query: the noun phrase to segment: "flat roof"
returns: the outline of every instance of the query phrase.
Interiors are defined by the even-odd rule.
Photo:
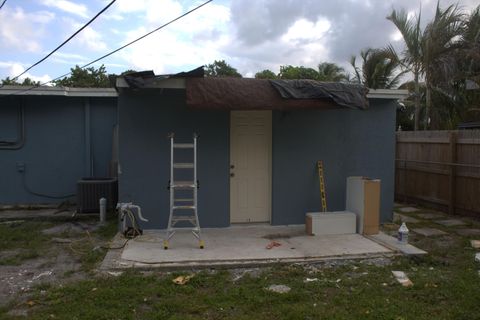
[[[367,98],[372,99],[401,99],[405,98],[409,96],[408,90],[392,89],[369,89],[367,96]],[[145,88],[174,89],[186,89],[186,83],[185,78],[156,78],[151,84],[145,85],[144,89]],[[118,77],[116,82],[117,88],[128,88],[130,87],[127,82],[123,77]]]
[[[83,88],[69,87],[47,86],[38,87],[10,85],[6,85],[0,88],[0,95],[9,95],[34,96],[38,95],[53,96],[82,97],[117,97],[118,94],[115,88]],[[367,94],[367,98],[372,99],[402,99],[408,97],[408,90],[390,89],[369,89],[369,93]],[[169,78],[156,80],[154,84],[151,88],[178,89],[185,89],[185,78]],[[117,86],[120,88],[127,88],[129,87],[123,77],[119,77],[117,80]]]
[[[0,88],[0,95],[7,96],[5,95],[11,96],[15,95],[22,96],[55,96],[78,97],[117,97],[118,95],[117,91],[113,88],[86,88],[51,86],[43,86],[39,87],[31,86],[6,85]]]

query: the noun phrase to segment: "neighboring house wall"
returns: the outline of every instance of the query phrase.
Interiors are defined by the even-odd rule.
[[[320,210],[319,184],[315,161],[324,160],[328,210],[345,210],[346,177],[353,175],[359,175],[382,179],[381,217],[383,221],[391,219],[393,204],[395,133],[395,102],[391,100],[370,100],[371,108],[366,111],[343,109],[327,110],[273,111],[272,180],[272,224],[303,224],[306,212]],[[230,115],[228,111],[188,110],[185,104],[185,94],[181,91],[175,94],[152,92],[146,93],[124,93],[119,95],[119,109],[120,129],[119,138],[121,174],[119,178],[119,201],[132,201],[140,205],[149,222],[142,224],[143,228],[164,228],[168,222],[169,194],[167,187],[169,178],[170,154],[168,132],[175,132],[179,140],[188,141],[194,131],[200,135],[198,146],[199,208],[200,225],[204,227],[224,227],[229,225],[229,131]]]
[[[12,141],[17,139],[20,124],[18,118],[22,102],[24,106],[25,126],[25,144],[17,150],[10,150],[0,149],[0,204],[8,204],[57,203],[65,200],[34,195],[27,190],[51,196],[59,196],[71,194],[75,194],[77,180],[86,176],[106,176],[111,158],[112,142],[112,130],[117,121],[116,98],[95,98],[48,96],[5,96],[1,97],[0,116],[0,140],[7,140]],[[24,172],[18,172],[22,163],[24,164]],[[75,201],[75,197],[69,197],[69,201]]]
[[[327,206],[329,211],[345,210],[346,180],[347,176],[364,176],[381,179],[381,221],[391,220],[393,205],[394,179],[395,127],[395,102],[391,100],[370,100],[370,107],[367,111],[346,109],[275,112],[273,118],[273,224],[297,224],[305,222],[305,213],[319,211],[321,207],[318,174],[315,161],[323,159],[326,186]]]

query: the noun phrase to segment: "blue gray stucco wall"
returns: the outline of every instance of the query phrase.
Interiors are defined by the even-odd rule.
[[[273,157],[272,224],[293,224],[304,223],[305,213],[321,210],[318,175],[316,165],[316,160],[323,160],[324,166],[328,211],[345,210],[346,180],[347,176],[364,176],[381,179],[381,221],[391,220],[393,205],[394,181],[395,129],[395,102],[390,100],[371,100],[369,109],[365,111],[345,109],[325,110],[309,110],[292,112],[273,112]]]
[[[319,187],[316,160],[324,160],[328,207],[331,211],[345,209],[346,178],[352,174],[382,179],[381,216],[383,221],[391,219],[393,204],[395,136],[395,102],[390,100],[370,100],[371,107],[366,111],[343,109],[326,110],[274,111],[272,117],[272,224],[293,224],[304,223],[305,212],[320,210]],[[200,134],[198,154],[198,173],[201,187],[199,191],[199,210],[200,222],[203,227],[223,227],[229,225],[229,131],[230,115],[228,111],[198,111],[186,109],[184,92],[173,93],[169,92],[142,91],[137,94],[130,92],[119,94],[119,104],[120,134],[119,139],[121,174],[119,178],[119,201],[132,201],[140,205],[149,222],[142,224],[144,228],[164,228],[168,220],[169,196],[168,189],[170,152],[167,134],[174,131],[180,140],[189,141],[193,132]]]
[[[24,204],[57,203],[68,199],[75,203],[75,197],[63,199],[56,199],[35,195],[27,190],[51,196],[61,196],[75,193],[77,180],[86,176],[107,176],[111,158],[112,142],[112,130],[117,121],[116,97],[104,98],[93,98],[50,96],[16,96],[12,97],[1,97],[0,110],[0,140],[13,141],[17,139],[19,126],[18,113],[23,102],[25,113],[25,143],[23,147],[17,150],[0,150],[0,204]],[[25,163],[25,169],[24,173],[18,171],[18,163]]]
[[[120,94],[118,106],[119,116],[119,159],[121,171],[119,178],[119,202],[133,202],[141,206],[143,215],[148,219],[149,223],[143,223],[142,227],[152,229],[165,227],[168,221],[169,207],[169,193],[167,187],[170,176],[170,142],[167,136],[171,132],[175,133],[177,142],[191,142],[194,131],[199,135],[198,146],[198,178],[200,185],[198,192],[198,204],[201,227],[224,227],[229,226],[229,113],[224,111],[199,111],[187,110],[184,92],[157,92],[137,94]]]

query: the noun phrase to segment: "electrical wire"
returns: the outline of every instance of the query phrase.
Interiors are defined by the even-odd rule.
[[[26,170],[22,172],[21,171],[22,177],[22,181],[24,189],[29,193],[36,196],[41,197],[53,199],[61,199],[70,198],[76,196],[76,193],[69,194],[65,195],[52,195],[44,194],[36,192],[29,188],[29,187],[26,180]]]
[[[4,0],[0,6],[0,11],[2,9],[7,0]]]
[[[151,31],[132,41],[104,55],[80,67],[81,70],[111,55],[131,45],[160,30],[178,20],[182,18],[199,9],[214,0],[208,0],[200,5],[171,20],[164,24]],[[51,80],[29,88],[27,89],[17,91],[3,96],[4,97],[15,95],[30,91],[42,86],[48,84],[65,77],[71,74],[72,72],[71,70],[70,72],[55,78]]]
[[[112,5],[116,2],[116,0],[112,0],[110,3],[99,12],[84,25],[68,38],[47,55],[29,67],[20,74],[11,79],[14,81],[34,67],[43,62],[67,43],[79,33],[83,30],[95,20],[99,16],[104,12]],[[6,0],[4,0],[3,6]]]

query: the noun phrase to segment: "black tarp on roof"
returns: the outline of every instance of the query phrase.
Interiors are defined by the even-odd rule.
[[[355,109],[368,109],[368,101],[367,97],[368,89],[363,86],[351,84],[324,82],[312,80],[269,80],[246,78],[204,77],[204,70],[202,66],[191,71],[170,75],[161,75],[157,76],[151,71],[139,72],[126,75],[123,77],[131,88],[155,88],[155,81],[160,79],[177,78],[186,78],[185,86],[187,105],[192,108],[211,109],[244,110],[267,110],[278,109],[282,110],[301,109],[319,109],[345,107]]]
[[[338,105],[344,107],[358,109],[364,109],[368,108],[368,101],[367,97],[368,89],[365,87],[360,85],[348,84],[336,82],[323,82],[312,80],[269,80],[272,85],[284,99],[331,99]]]

